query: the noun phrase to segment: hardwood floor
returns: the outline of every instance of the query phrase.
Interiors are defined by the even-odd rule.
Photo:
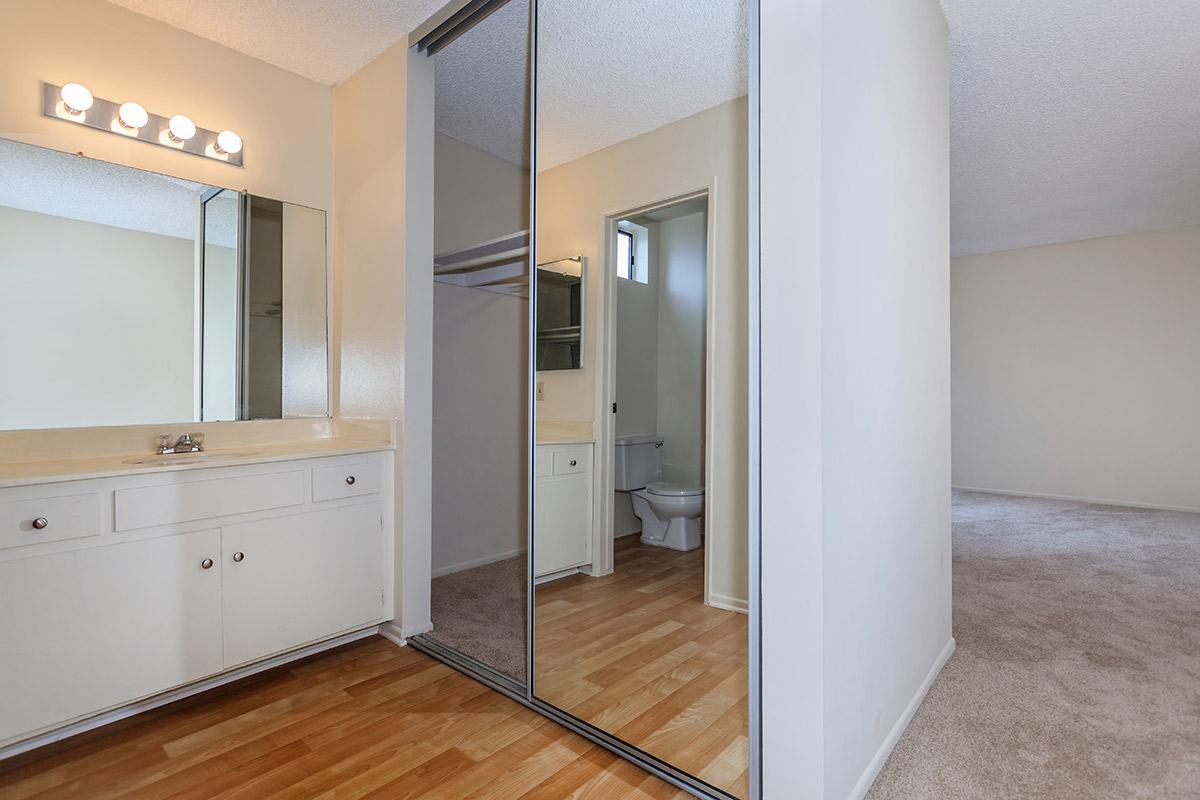
[[[703,549],[684,553],[641,544],[635,535],[616,540],[614,574],[600,578],[577,576],[539,585],[536,592],[535,695],[734,795],[746,797],[748,777],[748,619],[741,614],[703,605]]]
[[[687,795],[473,680],[416,651],[375,638],[187,700],[0,764],[0,798],[182,798],[365,798],[393,800],[412,798],[523,800],[681,798]]]

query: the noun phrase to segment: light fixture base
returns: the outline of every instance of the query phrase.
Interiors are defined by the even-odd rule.
[[[151,144],[230,164],[239,167],[243,166],[243,151],[228,153],[217,149],[218,132],[198,127],[194,136],[184,141],[171,141],[168,118],[147,111],[147,123],[138,129],[130,129],[120,120],[119,109],[121,104],[96,96],[91,107],[84,113],[72,114],[61,99],[61,87],[46,82],[43,86],[43,112],[44,116],[110,133],[119,133],[113,129],[114,123],[120,128],[119,135],[128,139],[135,139]]]

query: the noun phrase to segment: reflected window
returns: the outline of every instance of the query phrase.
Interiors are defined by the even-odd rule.
[[[649,269],[649,243],[650,229],[625,218],[617,222],[616,261],[616,272],[618,277],[648,285]]]
[[[617,253],[616,266],[618,278],[633,279],[635,275],[635,256],[634,237],[631,232],[624,230],[617,230]]]

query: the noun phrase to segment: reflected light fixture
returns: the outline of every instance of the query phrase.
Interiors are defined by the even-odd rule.
[[[220,132],[217,136],[215,148],[215,152],[220,155],[231,155],[239,153],[242,149],[242,139],[238,134],[230,130],[225,130]]]
[[[83,85],[76,83],[68,83],[62,87],[60,94],[65,108],[70,114],[77,116],[82,114],[93,106],[94,100],[92,93]]]
[[[122,127],[131,130],[136,130],[142,128],[148,123],[149,119],[148,113],[140,104],[133,102],[125,102],[119,108],[118,115],[118,119]]]
[[[183,115],[175,115],[170,118],[168,125],[169,130],[168,133],[170,140],[177,143],[182,143],[192,138],[196,133],[196,126],[189,118]]]

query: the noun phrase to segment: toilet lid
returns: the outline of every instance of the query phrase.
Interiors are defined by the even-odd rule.
[[[704,494],[704,487],[667,482],[655,482],[649,484],[646,488],[648,493],[661,496],[695,496]]]

